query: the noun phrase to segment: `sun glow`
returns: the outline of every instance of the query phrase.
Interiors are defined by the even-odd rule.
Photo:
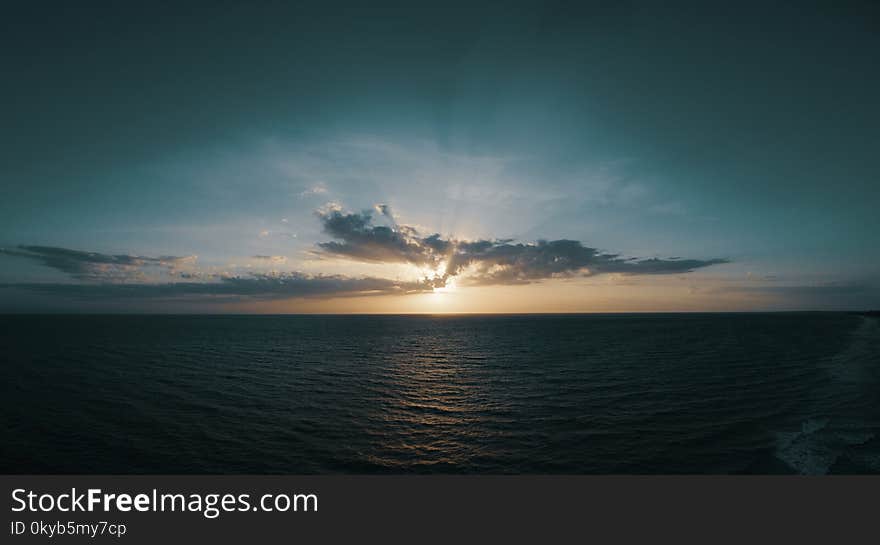
[[[437,295],[441,295],[450,293],[454,291],[456,287],[455,283],[455,279],[448,279],[444,286],[438,287],[433,287],[433,294]]]
[[[455,278],[446,276],[446,262],[441,262],[434,268],[425,268],[420,271],[420,276],[427,282],[432,283],[432,294],[436,296],[452,292],[455,288]]]

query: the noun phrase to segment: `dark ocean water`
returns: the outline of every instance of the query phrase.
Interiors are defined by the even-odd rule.
[[[0,318],[2,437],[0,444],[0,472],[7,473],[383,473],[433,472],[494,473],[880,473],[880,327],[876,319],[841,313],[798,314],[481,316],[9,316]]]

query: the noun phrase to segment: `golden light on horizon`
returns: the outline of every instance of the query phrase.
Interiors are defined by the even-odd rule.
[[[677,311],[681,312],[731,310],[768,307],[774,302],[765,295],[723,289],[736,279],[728,276],[711,276],[704,274],[698,276],[624,277],[604,276],[585,278],[556,279],[528,284],[489,286],[470,286],[464,278],[452,277],[424,292],[393,295],[371,295],[363,294],[328,298],[308,297],[269,301],[244,301],[224,306],[224,311],[270,313],[434,314],[491,313],[642,312]],[[412,268],[410,279],[419,276],[424,280],[426,269]]]

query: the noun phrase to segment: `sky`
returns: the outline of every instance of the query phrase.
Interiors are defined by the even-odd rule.
[[[880,153],[880,8],[869,2],[677,2],[321,3],[21,3],[8,6],[0,23],[0,282],[0,312],[90,312],[379,313],[844,310],[880,307],[880,185],[877,164]]]

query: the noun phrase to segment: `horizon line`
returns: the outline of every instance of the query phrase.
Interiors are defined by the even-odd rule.
[[[276,313],[218,312],[214,313],[196,312],[0,312],[0,317],[27,316],[190,316],[247,317],[322,316],[547,316],[610,315],[652,315],[747,314],[784,314],[807,313],[841,313],[861,315],[870,314],[879,314],[880,310],[868,309],[850,310],[799,309],[801,310],[781,310],[695,311],[582,311],[560,312],[346,312],[302,312]]]

